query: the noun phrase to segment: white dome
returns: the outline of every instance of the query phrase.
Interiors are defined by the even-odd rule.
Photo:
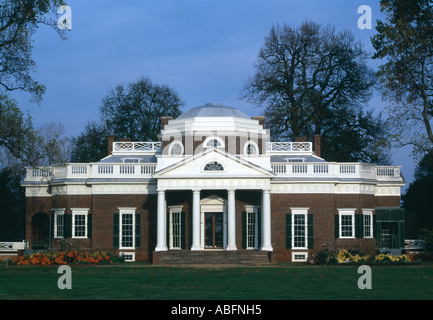
[[[183,119],[199,117],[233,117],[237,118],[250,119],[246,114],[239,110],[234,108],[222,105],[218,103],[207,103],[206,105],[193,108],[180,115],[177,119]]]

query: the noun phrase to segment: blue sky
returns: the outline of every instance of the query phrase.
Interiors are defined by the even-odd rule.
[[[155,83],[168,85],[184,99],[186,105],[184,110],[210,102],[217,102],[241,109],[250,116],[259,115],[263,111],[239,99],[240,90],[245,81],[254,73],[254,64],[259,50],[272,25],[286,23],[295,27],[307,19],[323,25],[334,25],[337,30],[350,29],[358,40],[363,41],[368,52],[374,52],[369,39],[375,34],[375,21],[381,17],[378,0],[230,0],[123,0],[68,0],[68,4],[72,10],[72,29],[67,32],[69,39],[62,41],[54,30],[42,26],[35,35],[33,57],[38,67],[34,77],[48,88],[41,106],[30,104],[27,94],[17,93],[13,95],[18,101],[21,108],[33,117],[35,126],[48,122],[63,122],[68,136],[80,134],[88,120],[98,120],[102,100],[110,89],[121,83],[125,84],[147,76]],[[369,5],[372,9],[373,29],[358,29],[358,7],[362,5]],[[401,150],[394,155],[394,165],[404,165],[404,174],[407,179],[412,177],[413,163],[406,150]],[[381,111],[384,106],[379,97],[374,97],[366,108]],[[371,61],[372,68],[377,68],[379,61]]]

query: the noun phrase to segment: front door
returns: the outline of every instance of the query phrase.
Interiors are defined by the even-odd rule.
[[[205,212],[205,249],[213,249],[217,248],[222,249],[223,247],[223,212]]]

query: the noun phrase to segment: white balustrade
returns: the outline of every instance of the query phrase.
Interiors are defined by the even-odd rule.
[[[271,153],[298,153],[303,152],[312,153],[313,149],[312,148],[312,142],[267,142],[266,145],[266,150]]]
[[[273,163],[271,165],[273,173],[280,177],[298,177],[309,178],[313,177],[320,178],[349,178],[357,179],[361,178],[366,179],[376,179],[379,181],[401,181],[402,179],[400,175],[400,167],[392,166],[376,166],[367,164],[357,163],[298,163],[283,162],[279,163]]]
[[[120,153],[132,153],[130,152],[137,153],[139,152],[144,153],[155,153],[161,151],[162,143],[160,142],[133,142],[125,141],[123,142],[114,142],[113,145],[113,154]]]

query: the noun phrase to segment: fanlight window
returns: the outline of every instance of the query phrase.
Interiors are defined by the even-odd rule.
[[[255,143],[254,143],[250,141],[246,143],[244,152],[248,155],[257,155],[258,153],[258,149]]]
[[[183,153],[183,148],[181,143],[179,142],[173,142],[170,149],[170,155],[182,155]]]
[[[222,142],[217,139],[211,139],[206,143],[206,147],[213,147],[215,148],[222,147]]]
[[[213,162],[209,162],[204,168],[204,171],[224,171],[224,168],[219,162],[215,161],[211,161]]]

